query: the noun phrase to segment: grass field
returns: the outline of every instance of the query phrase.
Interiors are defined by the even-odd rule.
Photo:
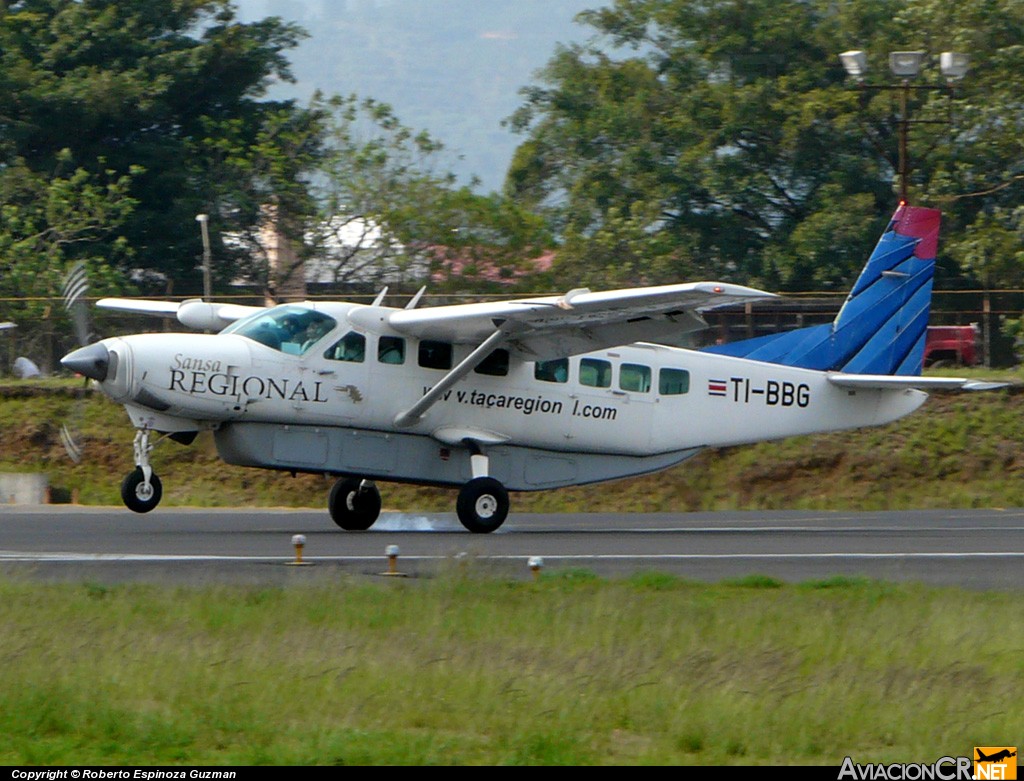
[[[56,585],[0,578],[0,764],[825,764],[838,766],[848,754],[856,762],[931,762],[944,755],[968,755],[974,745],[1015,744],[1024,732],[1024,716],[1015,703],[1024,683],[1020,594],[969,592],[853,580],[787,585],[763,577],[708,586],[650,573],[608,582],[579,569],[549,573],[537,584],[497,580],[454,568],[438,577],[404,582],[351,580],[283,588]],[[514,510],[863,509],[1024,505],[1024,394],[1005,392],[935,397],[918,413],[892,426],[705,453],[679,468],[637,481],[512,497]],[[93,394],[79,403],[76,384],[0,385],[1,471],[44,471],[59,498],[116,505],[120,476],[131,468],[131,429],[121,408]],[[223,466],[207,438],[190,447],[162,444],[153,457],[170,505],[322,506],[329,482]],[[453,492],[382,485],[386,508],[452,509]],[[65,420],[81,431],[87,458],[76,466],[67,458],[56,434]]]
[[[0,580],[0,764],[778,764],[840,764],[847,754],[856,762],[932,762],[942,756],[970,756],[973,746],[1015,744],[1024,732],[1024,715],[1017,698],[1024,685],[1024,638],[1018,594],[968,592],[852,580],[786,585],[762,577],[708,587],[653,573],[607,582],[582,571],[567,571],[528,583],[483,579],[470,570],[454,570],[432,580],[372,583],[351,581],[271,589],[33,584]]]

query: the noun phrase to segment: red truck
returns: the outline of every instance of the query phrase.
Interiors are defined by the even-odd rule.
[[[932,366],[940,362],[953,365],[973,366],[981,363],[980,336],[980,329],[977,323],[964,326],[928,326],[923,362],[925,366]]]

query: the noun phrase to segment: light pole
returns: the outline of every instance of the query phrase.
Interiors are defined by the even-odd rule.
[[[927,54],[922,51],[898,51],[889,53],[889,67],[892,75],[901,80],[898,84],[869,85],[864,82],[868,67],[866,53],[860,50],[849,50],[838,55],[849,77],[857,79],[857,88],[861,90],[865,100],[868,91],[897,91],[899,98],[898,143],[898,159],[897,170],[900,202],[908,202],[908,179],[910,170],[908,147],[909,128],[911,124],[950,124],[951,117],[945,120],[910,120],[909,101],[911,94],[920,91],[943,91],[952,98],[954,84],[966,75],[969,63],[969,55],[953,52],[943,52],[940,56],[940,70],[946,80],[945,84],[934,85],[912,84],[912,80],[919,76]]]
[[[198,214],[195,219],[200,222],[203,246],[203,263],[202,267],[203,271],[204,299],[207,302],[211,301],[212,295],[211,270],[211,251],[208,230],[208,215],[204,214]]]

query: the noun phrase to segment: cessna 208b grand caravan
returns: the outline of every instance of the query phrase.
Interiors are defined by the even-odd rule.
[[[105,298],[99,307],[177,316],[187,327],[224,329],[217,334],[142,334],[106,339],[68,354],[62,365],[95,380],[106,395],[124,405],[137,431],[134,446],[135,469],[122,483],[122,496],[129,509],[145,513],[158,505],[163,488],[149,461],[155,432],[187,443],[201,430],[212,430],[220,456],[230,464],[338,477],[327,502],[331,516],[344,530],[368,530],[382,508],[376,480],[459,487],[456,514],[470,532],[492,532],[505,521],[509,508],[508,491],[531,491],[624,478],[660,470],[690,458],[703,449],[889,423],[917,409],[927,397],[921,389],[962,387],[964,379],[920,378],[940,218],[939,211],[900,205],[834,322],[696,351],[659,345],[656,340],[706,327],[699,312],[716,306],[765,298],[772,294],[732,284],[706,282],[601,292],[578,289],[564,295],[488,303],[397,309],[375,303],[310,302],[263,308],[190,301],[179,304]]]

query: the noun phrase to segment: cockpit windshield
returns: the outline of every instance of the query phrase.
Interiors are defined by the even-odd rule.
[[[249,338],[287,354],[303,355],[327,334],[334,329],[337,323],[334,318],[306,307],[292,304],[285,304],[260,312],[238,321],[225,328],[221,333],[226,334],[236,334]]]

